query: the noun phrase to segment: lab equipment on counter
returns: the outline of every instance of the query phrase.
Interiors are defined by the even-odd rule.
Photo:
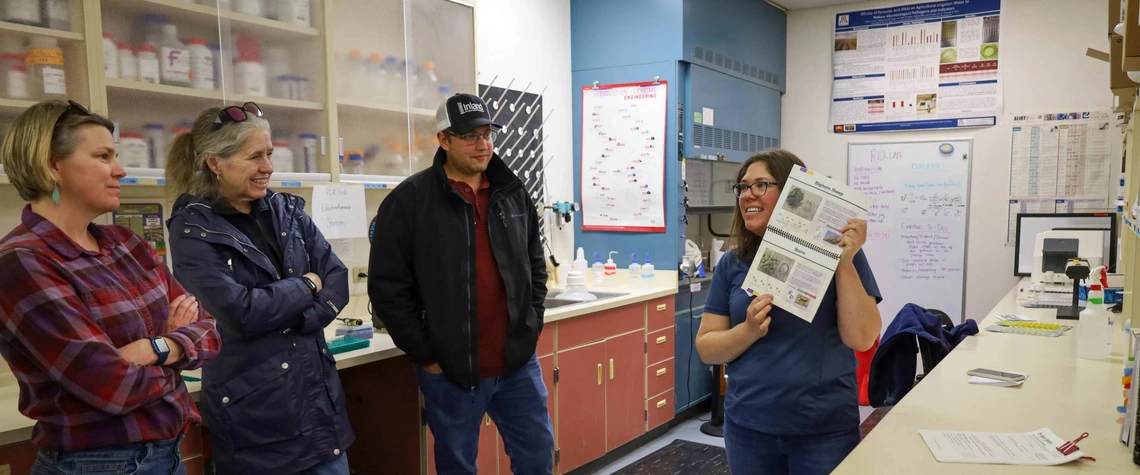
[[[1014,275],[1021,277],[1032,277],[1036,268],[1041,263],[1040,256],[1036,256],[1039,234],[1054,231],[1102,231],[1103,244],[1098,254],[1104,259],[1100,265],[1109,266],[1109,272],[1114,272],[1117,253],[1117,213],[1104,213],[1039,214],[1029,213],[1019,213],[1017,217],[1014,259]],[[1055,273],[1063,273],[1063,266]],[[1079,257],[1086,256],[1078,251]]]
[[[1072,259],[1066,263],[1065,274],[1073,283],[1071,305],[1057,308],[1057,319],[1078,319],[1082,308],[1079,304],[1079,285],[1081,280],[1089,277],[1090,273],[1090,269],[1087,262],[1080,259]]]
[[[1060,282],[1046,282],[1047,273],[1051,272],[1057,277],[1064,275],[1067,263],[1072,259],[1080,258],[1088,262],[1089,267],[1097,267],[1103,265],[1103,254],[1104,230],[1059,230],[1042,232],[1036,236],[1034,250],[1034,264],[1032,276],[1032,282],[1070,284],[1071,280],[1065,279]]]
[[[604,269],[604,265],[601,261],[599,252],[594,252],[595,261],[592,267],[593,281],[595,285],[603,285]]]
[[[631,263],[628,270],[629,282],[629,287],[639,287],[641,270],[641,266],[638,262],[636,257],[636,253],[631,254]]]
[[[56,99],[65,100],[67,96],[66,80],[64,66],[64,56],[56,38],[52,37],[32,37],[26,57],[29,79],[29,91],[32,98],[37,100]]]
[[[642,271],[640,280],[642,285],[646,287],[651,287],[654,285],[655,273],[655,268],[650,259],[650,253],[646,253],[645,263],[641,267]]]
[[[358,339],[372,339],[374,334],[373,322],[371,320],[344,318],[339,318],[335,330],[336,337],[342,337]]]
[[[608,258],[603,268],[604,272],[603,284],[608,287],[616,287],[616,279],[617,267],[611,256],[619,251],[611,251],[608,256]]]
[[[350,351],[366,348],[370,346],[370,339],[363,339],[343,337],[337,337],[332,340],[328,340],[327,343],[329,349],[334,355]]]

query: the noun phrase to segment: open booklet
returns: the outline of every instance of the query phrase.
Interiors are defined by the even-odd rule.
[[[804,168],[796,168],[792,172],[782,192],[750,270],[741,287],[750,295],[773,294],[773,304],[809,322],[813,320],[822,297],[827,291],[839,262],[842,249],[838,245],[842,237],[841,231],[851,219],[864,219],[874,199],[846,185]]]

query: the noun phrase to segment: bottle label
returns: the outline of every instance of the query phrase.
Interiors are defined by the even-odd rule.
[[[119,56],[119,63],[121,75],[121,78],[133,80],[137,79],[138,73],[138,64],[133,54],[129,51],[122,51]]]
[[[51,95],[66,95],[66,83],[64,70],[60,68],[53,68],[49,67],[43,69],[44,93]]]
[[[190,81],[190,56],[186,50],[175,48],[162,47],[159,59],[160,63],[161,79],[163,82],[186,83]]]
[[[138,73],[140,81],[151,83],[158,83],[159,75],[159,65],[157,60],[148,58],[140,58],[138,62]]]
[[[29,49],[26,56],[25,63],[31,66],[40,65],[49,65],[64,66],[64,61],[63,53],[61,50],[45,49]]]
[[[15,99],[24,99],[28,98],[27,76],[26,72],[18,71],[9,71],[7,74],[7,97]]]
[[[118,59],[118,50],[112,45],[108,48],[109,44],[104,44],[103,52],[104,60],[104,68],[105,76],[111,78],[115,78],[119,76]],[[104,40],[105,42],[110,40]]]
[[[212,89],[214,84],[214,68],[212,55],[208,54],[202,56],[198,56],[194,58],[192,71],[190,76],[196,87]]]

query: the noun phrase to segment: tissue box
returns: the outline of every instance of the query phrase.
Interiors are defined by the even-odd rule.
[[[362,326],[348,326],[341,323],[338,324],[335,329],[335,336],[359,339],[372,339],[373,337],[374,330],[372,322],[366,321]]]

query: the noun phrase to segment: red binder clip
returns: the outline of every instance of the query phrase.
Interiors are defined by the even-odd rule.
[[[1086,432],[1071,442],[1067,442],[1059,447],[1057,447],[1057,450],[1064,455],[1069,455],[1074,452],[1079,450],[1079,448],[1076,444],[1089,436],[1089,433]],[[1085,456],[1081,458],[1089,460],[1096,462],[1094,458]]]

